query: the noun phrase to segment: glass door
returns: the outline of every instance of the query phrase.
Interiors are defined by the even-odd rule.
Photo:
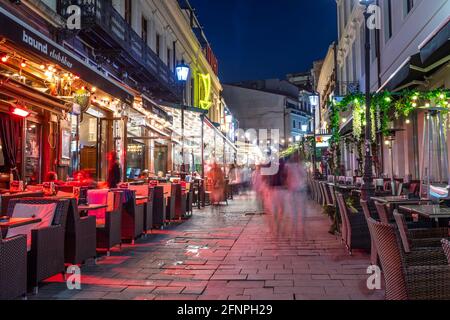
[[[26,132],[25,151],[25,155],[24,159],[25,163],[25,169],[24,176],[26,184],[35,185],[41,183],[41,171],[40,169],[41,165],[40,161],[41,157],[41,125],[35,122],[31,121],[26,121]]]

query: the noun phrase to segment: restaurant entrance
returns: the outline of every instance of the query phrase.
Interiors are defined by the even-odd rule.
[[[167,145],[163,145],[156,142],[155,141],[154,156],[154,170],[157,175],[161,172],[164,174],[166,174],[168,170],[168,165],[167,167],[168,161],[168,147]]]

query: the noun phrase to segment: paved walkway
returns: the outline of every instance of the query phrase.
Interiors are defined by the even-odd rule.
[[[82,290],[68,290],[61,277],[52,278],[40,288],[39,294],[31,299],[218,299],[271,299],[383,299],[383,291],[369,291],[366,287],[366,270],[370,260],[366,253],[356,252],[350,257],[338,239],[328,233],[329,221],[321,212],[321,208],[300,193],[293,195],[283,191],[278,191],[277,201],[270,201],[273,205],[266,214],[260,214],[254,197],[250,195],[238,197],[227,206],[196,211],[191,219],[181,224],[172,226],[166,230],[156,231],[145,239],[138,240],[135,246],[124,245],[122,251],[114,251],[111,256],[99,259],[97,265],[82,266]]]

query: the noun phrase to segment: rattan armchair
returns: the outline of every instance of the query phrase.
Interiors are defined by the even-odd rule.
[[[192,185],[188,192],[187,190],[186,196],[187,194],[186,203],[186,215],[184,216],[188,217],[192,215],[193,213],[193,205],[194,191],[192,187]]]
[[[114,247],[121,244],[121,234],[122,212],[122,192],[118,191],[113,192],[113,207],[111,211],[106,210],[104,224],[97,223],[97,235],[96,239],[97,243],[97,249],[102,249],[107,251],[107,255],[110,256],[110,250]]]
[[[65,275],[64,257],[65,229],[69,206],[69,200],[40,198],[24,198],[22,199],[12,199],[9,203],[8,212],[11,217],[17,203],[34,205],[32,204],[40,205],[56,203],[57,204],[52,224],[51,226],[32,230],[31,235],[32,239],[31,244],[31,249],[27,254],[28,286],[33,287],[36,294],[38,290],[38,283],[48,278],[60,273]]]
[[[423,247],[441,247],[441,239],[449,237],[449,232],[448,228],[438,228],[416,229],[409,229],[404,215],[399,213],[396,209],[393,214],[396,222],[405,252],[410,252],[411,250]]]
[[[357,210],[350,210],[347,205],[342,194],[336,191],[337,202],[338,201],[339,208],[342,218],[342,238],[350,254],[352,254],[352,249],[360,249],[369,250],[371,245],[369,228],[368,227],[365,217],[363,213]]]
[[[169,222],[175,218],[175,214],[176,198],[176,189],[175,184],[172,184],[170,191],[170,196],[168,197],[166,211],[166,220],[170,221]]]
[[[154,189],[153,187],[149,187],[148,196],[148,200],[145,204],[144,213],[144,231],[146,232],[150,232],[153,228],[153,216],[154,196]]]
[[[90,258],[96,259],[96,218],[93,216],[87,216],[81,217],[78,208],[77,200],[74,198],[69,200],[70,202],[67,223],[65,238],[65,263],[80,265]]]
[[[26,296],[27,288],[27,242],[25,234],[5,239],[3,239],[0,231],[0,300],[8,300],[17,298],[20,296]]]
[[[132,190],[124,189],[118,189],[119,191],[123,191],[123,199],[122,222],[122,240],[126,240],[131,241],[131,244],[134,244],[135,240],[143,234],[144,230],[144,204],[136,204],[136,192]]]
[[[450,241],[445,239],[442,239],[442,245],[444,252],[446,255],[449,264],[450,266]]]
[[[155,188],[154,186],[153,205],[153,225],[162,228],[164,225],[166,210],[166,200],[164,194],[164,188],[161,186],[156,186]]]
[[[371,209],[368,202],[364,200],[360,200],[360,203],[367,223],[370,218],[374,218],[374,219],[378,217],[378,214],[376,210]],[[378,263],[378,252],[376,247],[376,243],[373,234],[373,232],[369,225],[369,229],[371,240],[371,261],[372,265],[377,265]]]
[[[450,267],[448,264],[442,248],[431,248],[420,250],[415,250],[409,253],[404,252],[402,248],[396,226],[395,225],[378,222],[369,217],[368,221],[369,225],[372,230],[378,251],[386,285],[386,300],[413,300],[450,299]]]
[[[9,193],[0,195],[0,215],[7,215],[9,204],[9,203],[12,199],[31,198],[40,198],[44,196],[43,192],[37,191],[39,192],[23,192],[12,194]]]

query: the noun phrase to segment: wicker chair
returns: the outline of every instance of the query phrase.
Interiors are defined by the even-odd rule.
[[[164,195],[164,188],[161,186],[158,186],[154,187],[153,209],[153,225],[159,227],[163,227],[164,225],[166,209],[166,201]]]
[[[121,234],[122,212],[122,192],[118,191],[113,192],[113,207],[111,211],[107,210],[105,217],[105,221],[103,225],[97,223],[97,229],[96,245],[97,249],[102,249],[107,251],[107,255],[110,256],[110,250],[114,247],[121,244]]]
[[[344,199],[343,195],[340,193],[336,193],[337,198],[339,207],[341,213],[343,224],[342,233],[342,237],[345,243],[350,255],[351,255],[353,249],[359,249],[370,250],[370,234],[369,230],[364,214],[359,211],[350,211],[347,206]]]
[[[16,204],[32,204],[40,205],[56,203],[57,205],[53,221],[51,226],[32,230],[31,234],[32,240],[31,245],[31,249],[28,253],[27,261],[28,277],[28,285],[33,288],[36,294],[38,291],[38,283],[59,273],[65,274],[64,258],[65,230],[69,207],[69,200],[42,198],[24,198],[20,199],[12,199],[9,203],[8,212],[11,217]]]
[[[8,300],[17,298],[20,296],[26,296],[27,288],[27,242],[25,234],[5,239],[3,239],[0,231],[0,300]]]
[[[70,202],[67,223],[65,241],[65,262],[71,264],[77,265],[82,263],[91,258],[96,258],[96,218],[93,216],[80,217],[77,201],[74,197]]]
[[[145,204],[144,213],[144,231],[147,232],[151,231],[153,228],[153,215],[154,195],[154,189],[153,187],[149,187],[148,196],[148,200]]]
[[[118,189],[123,191],[124,203],[123,201],[122,220],[122,239],[131,241],[131,244],[134,244],[135,240],[143,234],[144,230],[144,204],[136,204],[136,195],[135,191],[126,189]]]
[[[193,205],[194,191],[192,187],[191,187],[187,193],[186,204],[186,217],[191,216],[193,213]]]
[[[45,195],[44,194],[43,192],[20,192],[22,193],[10,194],[4,194],[0,196],[0,209],[1,207],[0,215],[7,215],[8,210],[9,206],[9,202],[13,199],[30,198],[41,198]]]
[[[375,240],[373,234],[373,232],[369,225],[369,230],[371,238],[371,261],[372,265],[377,265],[378,263],[378,252],[376,246]],[[374,218],[376,212],[372,212],[374,211],[370,209],[367,201],[363,200],[360,200],[360,201],[366,221],[368,222],[369,218]]]
[[[415,250],[410,253],[406,253],[402,250],[399,237],[396,226],[377,222],[373,219],[369,217],[368,222],[373,234],[375,240],[384,274],[386,285],[386,300],[420,300],[443,299],[450,299],[450,267],[448,266],[446,258],[441,248],[430,248],[422,250]]]
[[[390,222],[389,215],[389,211],[386,205],[386,204],[381,203],[379,202],[375,202],[375,206],[377,210],[380,221],[386,224],[389,224]]]
[[[185,216],[186,212],[186,194],[183,194],[181,184],[175,184],[171,187],[175,189],[176,200],[175,203],[175,219],[180,219]]]
[[[445,239],[442,239],[442,245],[444,252],[446,255],[449,264],[450,266],[450,241]]]
[[[399,213],[396,209],[393,214],[397,225],[402,242],[404,251],[408,253],[415,249],[423,247],[440,247],[442,238],[448,238],[448,228],[439,228],[419,229],[415,229],[409,230],[407,225],[406,220],[404,215]]]
[[[176,196],[176,184],[172,184],[171,189],[170,195],[168,198],[168,200],[166,210],[166,220],[170,221],[174,219],[175,217]]]

